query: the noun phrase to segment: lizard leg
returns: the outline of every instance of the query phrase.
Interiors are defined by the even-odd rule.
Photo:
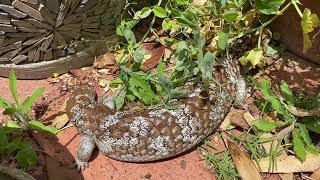
[[[115,109],[115,102],[114,98],[115,100],[114,96],[102,96],[99,102],[105,106],[113,110]]]
[[[93,137],[87,135],[83,135],[81,136],[80,145],[78,149],[75,165],[76,166],[78,171],[82,171],[88,166],[88,162],[94,149],[96,145],[94,140]]]
[[[234,106],[241,109],[246,109],[248,108],[246,104],[245,105],[245,101],[247,97],[248,93],[250,90],[247,83],[243,77],[241,76],[240,76],[236,85],[236,89],[237,89],[235,98],[234,102]]]

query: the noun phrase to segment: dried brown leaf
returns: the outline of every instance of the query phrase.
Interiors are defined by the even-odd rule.
[[[116,63],[116,59],[114,54],[109,52],[107,53],[106,53],[102,55],[101,55],[95,59],[95,61],[93,65],[94,68],[99,69],[107,68],[109,66],[114,66]]]
[[[288,108],[287,106],[288,111],[294,115],[298,117],[302,117],[315,116],[320,116],[320,107],[314,109],[309,111],[307,110],[301,109],[293,106],[289,106]]]
[[[310,178],[312,178],[314,180],[320,180],[320,168],[318,169],[314,172],[311,174]]]
[[[57,116],[54,120],[52,124],[53,127],[60,129],[64,127],[69,121],[69,119],[67,115],[67,114],[64,113],[64,114]]]
[[[243,151],[234,143],[227,139],[228,148],[229,150],[235,166],[241,178],[241,179],[246,180],[262,180],[262,179],[258,170],[255,164],[249,157],[247,153]]]
[[[150,50],[152,49],[147,50],[149,54],[151,54],[150,60],[149,58],[146,62],[143,63],[143,69],[151,69],[157,66],[158,63],[163,56],[164,56],[165,52],[165,48],[166,47],[162,46],[154,50]]]
[[[307,153],[306,159],[303,163],[297,158],[294,156],[281,156],[276,159],[274,163],[277,165],[275,169],[271,172],[274,173],[286,173],[305,172],[313,172],[320,168],[320,156],[314,155],[310,153]],[[260,168],[260,172],[269,172],[269,165],[270,161],[269,157],[265,157],[267,158],[262,158],[259,162]]]

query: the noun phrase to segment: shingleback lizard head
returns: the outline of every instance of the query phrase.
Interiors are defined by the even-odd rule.
[[[81,85],[75,89],[71,94],[67,102],[66,110],[67,114],[70,119],[71,122],[74,123],[80,120],[82,120],[81,115],[82,117],[82,110],[92,107],[96,104],[96,97],[97,95],[95,91],[94,87],[93,87],[89,85]]]

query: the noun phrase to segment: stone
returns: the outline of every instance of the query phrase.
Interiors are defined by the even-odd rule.
[[[16,0],[12,2],[13,7],[14,7],[19,10],[23,12],[31,17],[40,21],[44,21],[44,19],[39,11],[36,10],[26,4],[19,1],[20,0]]]
[[[22,41],[17,41],[19,42],[16,42],[5,47],[2,47],[0,50],[0,55],[11,50],[20,48],[22,45]]]
[[[53,13],[57,14],[58,13],[61,1],[62,0],[47,0],[46,5],[46,7],[50,8],[48,10],[52,12]]]
[[[22,18],[28,17],[26,16],[28,15],[24,13],[15,9],[14,7],[2,4],[0,4],[0,9],[6,12],[12,16],[19,19]]]
[[[29,62],[33,62],[34,57],[37,49],[35,48],[33,49],[31,49],[28,53],[28,60]]]
[[[50,13],[46,7],[41,4],[40,3],[39,9],[40,13],[46,22],[48,22],[51,26],[55,26],[55,16]]]
[[[5,34],[9,37],[25,37],[25,38],[29,37],[33,37],[41,35],[43,33],[37,33],[39,32],[35,33],[7,33]]]
[[[45,29],[41,29],[34,27],[36,28],[26,27],[17,27],[17,31],[18,30],[22,32],[23,32],[38,33],[36,32],[41,33],[45,33],[49,31]]]
[[[56,40],[57,44],[57,45],[62,46],[66,46],[67,44],[67,43],[61,34],[57,31],[55,31],[54,34],[54,39]]]
[[[46,51],[44,55],[44,60],[47,61],[54,59],[53,58],[53,56],[52,49],[50,49]]]
[[[28,56],[24,55],[19,55],[15,57],[10,61],[13,62],[15,64],[19,64],[27,60],[28,58]]]
[[[73,31],[80,32],[81,30],[81,24],[66,24],[58,28],[59,31]]]
[[[17,32],[16,28],[13,26],[9,24],[0,24],[0,31],[7,32]]]
[[[41,51],[47,51],[47,50],[49,47],[54,37],[54,34],[49,34],[51,35],[47,36],[45,40],[42,44],[40,48]]]
[[[35,5],[38,5],[39,3],[39,1],[37,0],[20,0],[20,1],[28,3]]]
[[[12,25],[22,27],[26,27],[37,28],[28,22],[24,20],[19,20],[11,19],[11,24],[14,24]]]
[[[67,15],[69,8],[71,4],[71,0],[65,0],[63,4],[62,2],[60,5],[59,12],[56,19],[56,23],[55,26],[56,28],[62,25],[64,19]]]
[[[17,42],[19,41],[23,41],[27,38],[4,38],[4,39],[0,41],[0,46],[1,48]]]
[[[7,62],[11,61],[11,59],[15,57],[19,52],[19,50],[20,52],[22,48],[18,48],[20,49],[17,49],[10,51],[5,54],[1,56],[0,57],[0,62]]]
[[[9,18],[5,16],[0,14],[0,24],[10,24],[10,18]]]
[[[43,22],[35,20],[36,19],[26,19],[26,21],[39,28],[50,30],[53,30],[53,27]]]
[[[25,46],[31,45],[39,41],[47,36],[47,34],[43,34],[42,36],[37,36],[33,38],[29,39],[22,44]]]
[[[33,61],[34,62],[38,62],[40,59],[40,47],[38,48],[37,49],[34,56]]]
[[[42,43],[46,38],[45,37],[43,38],[29,47],[25,48],[24,50],[20,52],[20,54],[24,54],[31,50],[32,49],[37,47],[41,45]]]

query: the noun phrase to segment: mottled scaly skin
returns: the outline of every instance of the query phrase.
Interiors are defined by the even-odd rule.
[[[214,72],[216,83],[211,84],[209,89],[207,95],[202,95],[198,92],[192,93],[189,98],[173,102],[179,106],[174,110],[170,110],[162,108],[151,109],[147,109],[140,111],[134,111],[126,110],[118,112],[107,106],[96,101],[96,95],[93,88],[85,85],[78,88],[71,94],[67,104],[67,114],[78,130],[81,135],[81,140],[76,161],[80,169],[84,169],[88,161],[95,146],[103,153],[107,156],[117,160],[132,162],[144,162],[158,160],[174,156],[183,152],[193,147],[210,135],[222,120],[236,98],[235,93],[243,93],[243,85],[237,83],[242,82],[235,64],[229,61],[225,61],[222,66]]]

